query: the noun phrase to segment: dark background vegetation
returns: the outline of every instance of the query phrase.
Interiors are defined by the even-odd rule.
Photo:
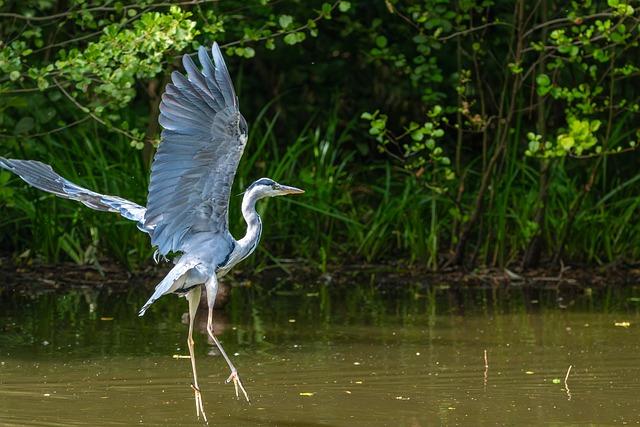
[[[361,0],[326,2],[305,0],[143,2],[29,0],[0,2],[0,156],[46,161],[66,178],[96,191],[124,196],[144,205],[150,162],[159,139],[157,120],[159,98],[172,70],[181,70],[180,55],[216,41],[222,45],[250,130],[250,140],[236,179],[237,194],[253,180],[265,175],[308,190],[304,197],[263,201],[265,233],[253,265],[283,264],[283,257],[307,262],[324,270],[329,264],[399,262],[436,270],[445,266],[526,268],[572,262],[600,266],[634,264],[640,257],[638,129],[639,1],[441,1]],[[18,261],[97,263],[113,259],[134,270],[149,262],[153,249],[132,222],[33,190],[4,170],[0,175],[0,241],[2,251]],[[231,229],[238,238],[245,228],[238,208],[240,197],[232,197]]]

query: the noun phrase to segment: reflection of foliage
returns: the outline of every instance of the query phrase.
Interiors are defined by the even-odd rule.
[[[184,325],[179,321],[185,310],[185,301],[171,295],[157,302],[158,306],[141,319],[137,315],[137,310],[145,301],[150,291],[141,283],[135,282],[135,288],[128,291],[101,287],[101,290],[72,287],[63,292],[39,291],[35,285],[28,293],[7,291],[0,300],[0,322],[0,346],[13,354],[28,358],[48,355],[55,358],[66,357],[79,357],[136,354],[155,354],[166,355],[174,345],[184,339]],[[96,286],[101,284],[96,280]]]

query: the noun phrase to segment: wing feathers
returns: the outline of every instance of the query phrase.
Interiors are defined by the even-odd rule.
[[[219,111],[224,105],[224,103],[217,103],[214,93],[210,90],[210,86],[217,87],[214,85],[208,85],[204,76],[197,68],[190,56],[186,55],[183,58],[183,63],[188,74],[187,76],[189,81],[194,85],[194,89],[209,106],[216,111]],[[217,92],[219,95],[219,90]]]
[[[203,67],[203,74],[206,78],[205,80],[208,88],[212,95],[214,99],[218,100],[221,107],[224,105],[224,97],[215,79],[215,67],[208,55],[206,49],[201,46],[198,51],[198,56],[201,63]]]
[[[6,159],[0,156],[0,167],[8,170],[16,174],[29,184],[39,189],[56,195],[60,197],[81,202],[86,206],[96,210],[114,212],[118,213],[127,219],[138,222],[138,229],[149,233],[151,229],[143,227],[145,208],[125,199],[115,196],[103,195],[81,187],[65,179],[56,173],[50,166],[40,162],[31,160],[24,160]]]
[[[215,80],[218,84],[224,97],[225,103],[229,105],[237,106],[235,92],[228,71],[218,44],[214,42],[212,49],[213,60],[215,65]]]
[[[147,211],[144,224],[154,225],[152,242],[164,256],[171,251],[186,251],[203,242],[207,241],[214,245],[216,239],[230,239],[228,232],[228,205],[230,191],[238,164],[246,143],[246,124],[237,107],[237,101],[231,80],[219,47],[215,43],[212,48],[213,61],[203,47],[198,50],[198,58],[202,68],[202,72],[190,56],[184,56],[183,63],[187,76],[177,72],[171,74],[172,83],[168,84],[162,97],[159,122],[163,126],[162,141],[153,161]]]

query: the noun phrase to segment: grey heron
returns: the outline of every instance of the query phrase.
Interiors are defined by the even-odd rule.
[[[261,178],[251,184],[244,193],[241,210],[247,225],[246,235],[237,241],[230,233],[228,223],[229,197],[237,167],[247,142],[248,126],[239,110],[238,101],[219,46],[214,42],[210,56],[203,46],[197,52],[201,70],[187,54],[182,57],[186,75],[174,71],[161,99],[159,122],[163,128],[160,144],[153,160],[146,208],[123,198],[97,193],[77,185],[61,177],[48,165],[37,161],[0,158],[0,167],[15,173],[32,186],[61,197],[78,201],[95,210],[115,212],[130,220],[136,221],[139,229],[149,235],[158,255],[178,254],[171,269],[139,312],[141,317],[152,303],[162,296],[171,293],[185,296],[188,302],[190,319],[187,343],[190,355],[197,416],[207,421],[197,377],[194,353],[193,325],[203,286],[208,304],[207,332],[224,358],[231,372],[226,382],[233,381],[237,399],[240,391],[250,401],[235,367],[213,332],[212,313],[218,288],[218,279],[255,250],[261,236],[262,224],[255,206],[258,200],[268,197],[304,193],[301,189],[280,184],[268,178]]]

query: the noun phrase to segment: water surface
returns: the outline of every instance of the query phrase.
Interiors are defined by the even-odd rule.
[[[196,338],[197,363],[205,407],[212,425],[314,426],[553,425],[640,424],[640,289],[634,287],[585,290],[579,288],[535,290],[525,288],[452,290],[449,286],[408,286],[388,292],[366,284],[335,287],[286,283],[234,288],[230,305],[216,315],[216,328],[227,352],[231,353],[253,403],[236,400],[232,386],[224,383],[229,371],[201,331]],[[66,291],[31,292],[24,288],[0,291],[0,426],[130,425],[202,425],[195,416],[189,359],[173,357],[186,354],[186,300],[164,296],[142,319],[135,314],[148,295],[148,290],[137,288],[120,292],[77,287]],[[204,315],[199,313],[201,329]]]

